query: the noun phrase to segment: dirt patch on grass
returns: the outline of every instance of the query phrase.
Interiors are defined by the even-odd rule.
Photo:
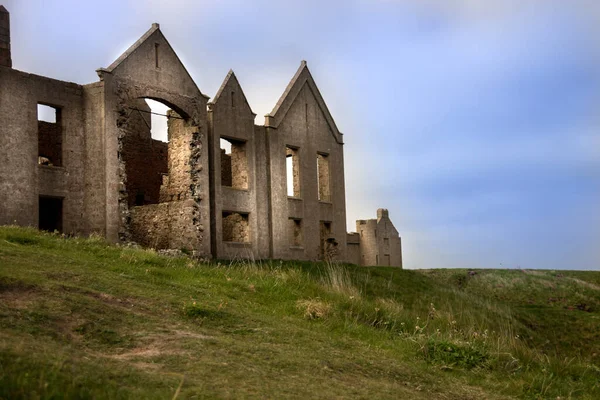
[[[36,286],[19,280],[1,277],[0,278],[0,295],[7,293],[13,293],[17,292],[18,293],[29,292],[34,291],[40,289]]]
[[[0,303],[8,308],[20,310],[29,308],[41,295],[40,287],[17,280],[13,280],[5,278],[0,278]]]
[[[175,330],[159,334],[152,334],[145,337],[143,345],[118,354],[108,356],[108,357],[119,360],[145,359],[163,356],[187,354],[189,351],[182,348],[185,343],[186,339],[199,340],[210,340],[214,337],[187,331]]]

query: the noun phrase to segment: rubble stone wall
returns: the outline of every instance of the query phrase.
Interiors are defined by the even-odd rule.
[[[202,241],[202,232],[198,223],[199,210],[197,205],[192,199],[133,207],[130,211],[131,220],[130,227],[133,241],[147,247],[158,249],[183,249],[193,251],[198,249]]]

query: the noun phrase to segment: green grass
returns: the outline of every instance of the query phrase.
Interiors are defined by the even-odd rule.
[[[201,263],[186,257],[163,257],[152,251],[113,246],[99,239],[68,238],[16,227],[0,227],[0,399],[128,398],[272,398],[543,399],[600,399],[600,273],[571,271],[465,270],[402,271],[391,268],[371,268],[303,262],[225,262]]]

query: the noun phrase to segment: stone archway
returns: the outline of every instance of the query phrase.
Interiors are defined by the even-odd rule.
[[[119,178],[120,182],[119,195],[119,210],[121,215],[120,240],[128,241],[132,240],[147,247],[162,249],[172,248],[189,250],[203,254],[204,228],[202,221],[202,190],[208,191],[208,186],[203,186],[203,163],[207,163],[207,158],[202,155],[203,142],[202,125],[198,119],[190,116],[194,114],[193,102],[185,98],[182,106],[176,106],[173,98],[161,98],[157,92],[142,96],[134,90],[128,90],[125,96],[120,96],[117,124],[118,132]],[[168,142],[161,142],[151,138],[151,124],[146,114],[151,113],[144,101],[146,97],[167,105],[170,109],[166,115],[168,122]]]

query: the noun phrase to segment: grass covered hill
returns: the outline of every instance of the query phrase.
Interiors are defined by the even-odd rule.
[[[0,227],[0,399],[96,398],[134,399],[265,398],[474,399],[600,399],[600,272],[496,270],[434,270],[414,271],[294,262],[198,262],[186,257],[164,257],[153,251],[113,246],[97,238],[67,238],[30,229]]]

